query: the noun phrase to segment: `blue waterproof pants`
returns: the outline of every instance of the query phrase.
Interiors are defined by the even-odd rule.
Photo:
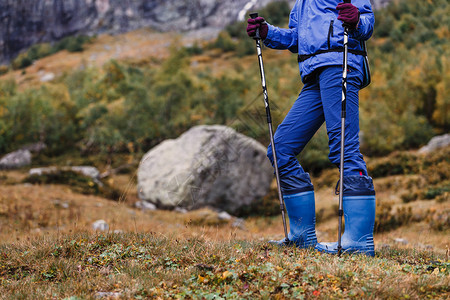
[[[298,98],[285,118],[276,130],[274,138],[283,194],[293,194],[313,190],[309,175],[303,170],[296,157],[303,149],[323,123],[325,120],[329,143],[329,158],[332,163],[339,167],[340,161],[341,108],[342,88],[342,66],[330,66],[316,70],[305,84]],[[363,76],[361,72],[352,68],[348,72],[347,95],[347,112],[345,126],[344,176],[362,175],[367,176],[367,168],[359,148],[359,111],[358,94],[362,81]],[[273,165],[273,157],[270,144],[267,155]]]

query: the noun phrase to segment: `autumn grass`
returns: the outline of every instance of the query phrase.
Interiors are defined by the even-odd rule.
[[[405,202],[401,196],[412,190],[445,183],[441,177],[449,169],[439,167],[444,163],[448,164],[444,151],[428,157],[426,161],[437,159],[439,163],[422,168],[415,174],[399,174],[375,179],[377,194],[377,226],[386,228],[375,233],[376,257],[350,256],[339,258],[307,250],[273,248],[264,241],[283,236],[280,216],[252,216],[244,219],[241,227],[229,222],[217,221],[217,212],[206,210],[183,213],[172,211],[141,211],[132,205],[138,200],[134,173],[112,174],[104,180],[121,191],[120,201],[112,201],[96,195],[87,195],[77,192],[68,184],[23,184],[28,170],[0,171],[0,298],[18,299],[86,299],[102,297],[137,298],[202,298],[206,299],[235,298],[308,298],[328,299],[332,298],[385,299],[447,299],[450,295],[448,215],[449,209],[448,192],[430,200],[419,194],[418,199]],[[332,194],[337,172],[329,170],[313,180],[316,184],[316,206],[319,217],[317,227],[319,241],[332,241],[336,239],[337,219],[335,214],[336,196]],[[108,233],[99,234],[91,231],[92,222],[103,218],[110,226]],[[373,161],[368,164],[397,163],[397,156],[393,155],[390,160]],[[276,203],[276,194],[269,193],[268,199]],[[393,221],[405,220],[393,227],[389,227]],[[52,161],[52,165],[63,165],[63,161]],[[406,240],[405,244],[395,242],[399,238]],[[101,171],[109,168],[100,164]],[[116,168],[124,162],[117,162]]]
[[[73,235],[49,237],[0,246],[0,291],[4,299],[25,299],[52,298],[59,299],[76,296],[82,299],[89,299],[101,295],[117,296],[121,298],[202,298],[206,299],[235,298],[279,298],[316,298],[321,299],[348,298],[383,299],[389,298],[434,299],[444,299],[450,295],[450,263],[443,257],[430,252],[387,249],[377,251],[375,258],[357,255],[338,257],[318,253],[313,250],[302,250],[294,248],[274,248],[266,243],[254,241],[235,241],[219,242],[201,238],[180,238],[175,235],[166,237],[158,234],[100,234],[78,233]]]

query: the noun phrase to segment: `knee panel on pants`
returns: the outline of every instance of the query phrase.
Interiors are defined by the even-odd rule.
[[[298,173],[298,168],[302,173],[303,171],[299,165],[299,164],[295,155],[291,150],[281,144],[276,144],[276,153],[279,172],[281,177],[288,176],[293,173]],[[267,156],[271,162],[273,167],[274,165],[272,148],[269,144],[267,152]]]

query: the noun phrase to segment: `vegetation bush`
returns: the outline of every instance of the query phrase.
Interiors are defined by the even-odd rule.
[[[0,152],[6,152],[26,143],[45,140],[49,146],[49,152],[55,154],[77,147],[86,153],[99,151],[107,153],[128,152],[130,142],[136,151],[144,151],[165,139],[175,137],[194,125],[219,123],[229,125],[267,145],[268,141],[257,64],[245,69],[239,61],[224,72],[213,72],[207,69],[196,71],[190,66],[190,55],[199,54],[208,55],[206,47],[194,46],[180,49],[173,48],[167,60],[149,65],[143,64],[137,66],[111,61],[102,68],[89,68],[70,72],[58,81],[28,90],[18,90],[14,82],[6,81],[0,83]],[[363,153],[370,156],[385,155],[395,151],[419,147],[428,141],[431,136],[448,131],[448,84],[450,73],[450,33],[448,29],[450,4],[444,0],[437,0],[430,3],[417,0],[393,2],[386,8],[376,13],[377,23],[373,37],[368,43],[373,79],[372,84],[361,92],[360,102],[361,120],[361,148]],[[297,67],[293,59],[281,56],[266,62],[266,73],[269,85],[274,124],[279,124],[291,106],[301,88]],[[237,56],[254,55],[254,43],[245,33],[245,22],[238,22],[227,27],[213,44],[224,51],[229,51]],[[301,154],[300,159],[306,170],[315,173],[329,167],[326,131],[321,129]],[[389,160],[369,167],[369,173],[374,177],[417,172],[419,161],[407,154],[398,154]],[[13,64],[16,68],[58,49],[76,50],[90,39],[83,37],[66,38],[55,45],[36,45]],[[287,2],[276,2],[259,12],[273,25],[286,26],[290,9]]]
[[[5,65],[0,65],[0,76],[5,74],[9,71],[9,67]]]
[[[211,44],[210,45],[211,48],[215,48],[223,50],[225,52],[232,51],[236,49],[236,44],[231,38],[231,37],[228,32],[224,31],[220,32],[216,40]]]
[[[445,231],[450,229],[450,210],[448,209],[442,211],[434,210],[436,209],[432,209],[427,211],[427,221],[431,228],[437,231]]]
[[[374,231],[378,233],[383,232],[389,231],[408,224],[412,221],[413,216],[411,207],[401,207],[393,211],[393,203],[378,200],[377,202],[375,222]],[[419,221],[418,219],[414,221]]]
[[[106,198],[118,201],[122,193],[107,184],[96,181],[89,177],[78,173],[73,171],[61,169],[56,171],[40,175],[31,175],[24,179],[24,182],[34,184],[64,184],[70,186],[72,190],[83,194],[100,195]]]
[[[92,37],[87,36],[83,35],[80,35],[76,36],[69,36],[64,38],[56,43],[53,47],[52,51],[55,52],[66,50],[70,52],[80,52],[84,50],[84,45],[92,41]]]
[[[92,41],[92,37],[81,35],[78,36],[72,36],[66,37],[52,45],[47,43],[36,44],[32,46],[26,51],[20,54],[12,61],[12,65],[13,69],[21,69],[25,68],[29,66],[36,60],[50,55],[63,50],[66,50],[70,52],[80,52],[84,50],[84,45]]]

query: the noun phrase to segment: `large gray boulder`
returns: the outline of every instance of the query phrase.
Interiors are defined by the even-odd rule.
[[[175,140],[167,140],[160,144],[144,155],[140,163],[138,171],[138,194],[141,199],[152,203],[161,208],[183,207],[189,209],[194,209],[206,206],[214,207],[232,213],[266,195],[273,177],[273,170],[266,156],[266,148],[254,140],[239,133],[228,127],[216,125],[214,126],[201,126],[193,127]]]

